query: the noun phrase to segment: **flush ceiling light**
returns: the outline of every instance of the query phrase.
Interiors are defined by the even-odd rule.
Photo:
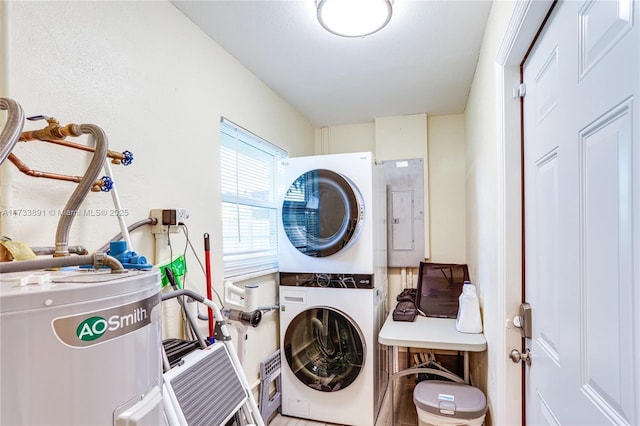
[[[328,31],[334,34],[345,37],[363,37],[375,33],[387,25],[391,18],[392,14],[392,0],[317,0],[317,17],[321,25]]]

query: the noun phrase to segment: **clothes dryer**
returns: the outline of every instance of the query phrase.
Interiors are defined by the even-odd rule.
[[[373,274],[382,264],[386,267],[386,228],[384,223],[386,194],[381,167],[376,165],[372,153],[347,153],[306,157],[290,158],[282,161],[284,182],[281,188],[281,202],[279,212],[279,271],[286,272]]]
[[[381,288],[356,288],[351,285],[355,281],[374,283],[373,277],[332,274],[301,274],[281,274],[280,299],[282,415],[338,424],[370,426],[375,424],[388,379],[388,361],[385,348],[378,343],[378,333],[385,317],[385,294]]]

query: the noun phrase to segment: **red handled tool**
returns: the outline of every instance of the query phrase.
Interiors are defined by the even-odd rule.
[[[212,287],[211,276],[210,255],[210,251],[209,234],[205,232],[204,237],[205,263],[206,270],[207,298],[212,301]],[[208,307],[208,320],[209,336],[209,340],[212,344],[214,341],[214,316],[212,308]]]

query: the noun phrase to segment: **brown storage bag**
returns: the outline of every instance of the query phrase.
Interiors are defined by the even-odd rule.
[[[416,307],[414,303],[410,301],[400,301],[396,306],[393,312],[393,321],[404,321],[411,322],[415,321],[417,315],[417,311]]]

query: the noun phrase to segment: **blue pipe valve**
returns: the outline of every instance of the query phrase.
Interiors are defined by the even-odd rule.
[[[134,158],[132,153],[130,151],[126,150],[123,152],[122,153],[124,157],[121,161],[121,164],[125,166],[127,166],[131,164]]]
[[[101,178],[102,184],[99,189],[103,192],[110,192],[113,187],[113,181],[110,177],[105,175]]]
[[[146,257],[139,255],[135,252],[128,250],[126,241],[122,240],[118,241],[114,241],[110,242],[110,248],[108,254],[113,257],[119,260],[125,269],[141,269],[146,270],[152,268],[152,265],[148,263]]]

